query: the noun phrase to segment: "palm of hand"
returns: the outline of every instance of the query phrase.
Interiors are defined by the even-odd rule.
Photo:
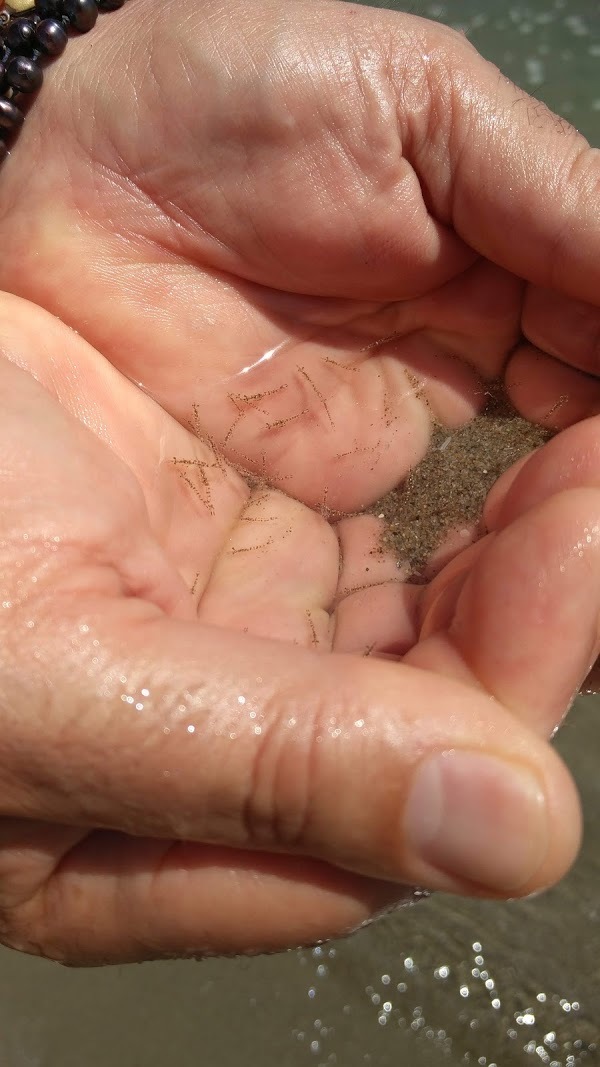
[[[31,174],[26,196],[29,245],[3,284],[64,318],[96,346],[95,352],[53,322],[40,352],[36,318],[13,309],[17,340],[14,356],[102,439],[99,445],[68,421],[38,435],[56,416],[52,403],[19,378],[24,408],[39,406],[20,478],[38,495],[40,484],[49,487],[39,529],[21,509],[21,529],[49,544],[48,510],[61,517],[52,535],[77,546],[76,586],[96,602],[100,589],[85,584],[87,562],[104,546],[103,566],[120,580],[119,592],[178,619],[338,651],[391,650],[440,677],[454,675],[521,711],[545,674],[547,696],[539,712],[541,732],[550,728],[590,650],[563,648],[548,671],[548,648],[530,643],[526,668],[510,660],[536,609],[530,594],[555,545],[558,517],[551,513],[531,521],[545,531],[547,557],[528,555],[528,579],[511,605],[502,604],[502,590],[515,562],[510,540],[487,543],[441,575],[432,594],[401,586],[393,562],[370,554],[377,535],[373,519],[338,517],[361,509],[402,478],[426,450],[431,416],[454,426],[478,409],[481,378],[499,374],[519,335],[524,286],[517,276],[478,257],[437,213],[427,211],[415,170],[404,161],[380,99],[374,122],[353,127],[357,99],[333,90],[332,72],[307,59],[307,68],[263,95],[263,83],[251,71],[223,93],[225,69],[215,42],[212,49],[187,48],[194,79],[208,75],[210,107],[197,108],[188,85],[189,66],[157,68],[134,110],[128,107],[139,89],[135,74],[122,84],[123,110],[115,114],[101,95],[92,136],[84,116],[58,130],[66,150],[51,154],[42,180]],[[386,901],[388,891],[349,874],[335,887],[334,929],[347,922],[347,898]],[[9,193],[19,180],[18,153],[58,133],[33,111],[6,175]],[[282,870],[303,886],[296,926],[306,937],[316,878],[290,859]],[[528,415],[550,410],[547,361],[518,397]],[[505,520],[518,519],[533,499],[547,497],[549,460],[531,478]],[[456,629],[455,607],[473,561],[482,580]],[[23,218],[16,207],[3,221],[6,249],[19,242]],[[511,363],[517,387],[533,356],[525,347]],[[178,116],[156,109],[162,91],[178,101]],[[72,849],[66,876],[82,877],[77,849]],[[148,844],[147,870],[165,862],[163,841],[156,858]],[[481,619],[491,605],[497,629],[492,636]],[[44,105],[52,115],[52,85],[46,86]],[[497,654],[497,632],[507,641],[503,656]],[[165,826],[156,815],[156,833],[164,838]],[[298,38],[289,44],[289,56],[298,54]],[[306,75],[320,69],[317,85]],[[49,876],[45,865],[32,880]]]
[[[353,124],[360,84],[344,98],[321,63],[329,47],[326,39],[290,81],[284,59],[298,54],[304,27],[292,33],[284,15],[277,52],[284,69],[267,96],[253,68],[272,61],[269,41],[255,40],[256,62],[223,92],[224,66],[215,47],[192,48],[178,71],[167,45],[158,50],[153,82],[122,75],[119,112],[94,90],[99,118],[87,153],[75,146],[87,136],[84,106],[73,129],[40,125],[30,136],[71,141],[62,157],[42,149],[51,161],[39,192],[34,184],[27,196],[28,249],[7,277],[8,287],[46,307],[83,333],[104,356],[200,440],[179,433],[177,449],[133,458],[134,427],[119,427],[124,459],[137,470],[170,463],[189,495],[181,521],[170,528],[174,563],[195,593],[201,618],[271,636],[329,644],[345,650],[407,646],[407,631],[397,634],[398,611],[391,611],[389,631],[370,633],[367,587],[381,612],[385,579],[397,578],[393,562],[370,553],[378,538],[373,521],[341,524],[342,557],[329,527],[297,503],[337,516],[362,509],[400,481],[426,451],[432,419],[457,426],[482,406],[481,378],[498,376],[519,336],[523,284],[517,277],[481,259],[427,210],[415,172],[402,155],[401,133],[381,109]],[[198,115],[194,96],[182,82],[191,63],[198,83],[211,85],[212,106]],[[157,91],[178,102],[178,123],[158,108]],[[335,627],[325,612],[343,596],[345,625]],[[18,212],[6,218],[7,245],[23,224]],[[51,84],[45,101],[48,115],[65,88]],[[254,475],[259,487],[250,496],[235,470]],[[365,169],[369,196],[351,179],[358,165]],[[357,622],[344,594],[358,586],[362,595],[356,598]],[[110,401],[130,421],[130,400]],[[97,46],[99,67],[112,40],[109,36]],[[208,142],[212,148],[198,159],[195,144]],[[350,64],[351,54],[338,56],[340,72]],[[169,21],[154,28],[168,40]],[[265,494],[262,482],[280,491]],[[412,601],[403,615],[415,615]]]

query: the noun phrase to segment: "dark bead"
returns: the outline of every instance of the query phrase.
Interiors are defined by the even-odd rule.
[[[62,0],[36,0],[35,5],[35,9],[42,19],[51,18],[58,18],[62,13]]]
[[[98,6],[101,11],[111,11],[116,10],[122,7],[124,3],[124,0],[96,0]]]
[[[17,129],[23,122],[24,116],[18,107],[9,100],[0,97],[0,127],[9,130]]]
[[[98,7],[95,0],[64,0],[63,7],[64,15],[69,18],[71,25],[80,32],[87,32],[93,28],[96,22],[98,14]]]
[[[68,36],[60,22],[54,19],[44,19],[38,26],[35,33],[35,38],[41,49],[47,54],[51,56],[58,56],[63,52],[68,42]]]
[[[6,74],[6,79],[9,85],[21,92],[30,93],[37,91],[41,86],[43,79],[43,75],[42,70],[36,62],[29,58],[22,56],[15,56],[10,61],[7,67]]]
[[[25,51],[32,41],[35,30],[31,22],[28,18],[17,18],[9,24],[4,40],[6,45],[11,49],[18,52]]]

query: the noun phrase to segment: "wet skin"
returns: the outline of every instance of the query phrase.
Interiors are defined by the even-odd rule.
[[[2,173],[2,423],[3,724],[5,777],[0,835],[0,905],[4,942],[76,963],[271,949],[344,932],[404,895],[403,883],[484,895],[521,895],[555,881],[570,864],[579,843],[579,803],[567,772],[546,742],[597,655],[600,576],[597,344],[600,288],[599,158],[576,133],[508,83],[456,33],[419,19],[336,4],[162,5],[147,18],[147,0],[129,0],[54,66]],[[426,589],[403,583],[393,560],[372,555],[378,522],[355,514],[403,477],[425,452],[433,420],[452,427],[473,416],[482,402],[481,380],[500,375],[520,412],[563,431],[493,489],[486,506],[487,537],[456,555]],[[507,772],[448,773],[454,798],[481,815],[482,848],[469,852],[462,838],[435,855],[415,844],[417,772],[449,751],[498,759]],[[529,773],[530,792],[508,785],[510,768]]]

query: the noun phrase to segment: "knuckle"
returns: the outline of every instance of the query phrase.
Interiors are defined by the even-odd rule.
[[[295,698],[284,701],[284,708],[264,717],[269,726],[261,728],[261,734],[257,737],[242,815],[244,830],[248,843],[255,847],[293,850],[302,846],[309,837],[319,748],[322,738],[319,728],[320,715],[308,711]]]

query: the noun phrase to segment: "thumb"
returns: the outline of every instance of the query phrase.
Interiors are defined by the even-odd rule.
[[[134,599],[88,605],[84,628],[75,605],[70,627],[65,604],[49,688],[47,663],[31,681],[37,713],[16,723],[9,785],[4,786],[4,814],[119,830],[134,835],[169,838],[306,856],[375,878],[461,892],[497,895],[529,893],[558,879],[571,862],[579,843],[578,801],[571,780],[555,753],[496,701],[480,691],[416,668],[349,656],[327,655],[165,617]]]
[[[597,304],[600,285],[600,222],[598,212],[598,189],[600,185],[600,154],[568,123],[507,79],[495,66],[482,58],[466,41],[451,31],[445,31],[445,47],[433,54],[431,111],[443,116],[444,133],[432,139],[422,127],[415,149],[420,175],[427,188],[436,213],[450,220],[456,232],[473,248],[500,265],[529,280]]]

